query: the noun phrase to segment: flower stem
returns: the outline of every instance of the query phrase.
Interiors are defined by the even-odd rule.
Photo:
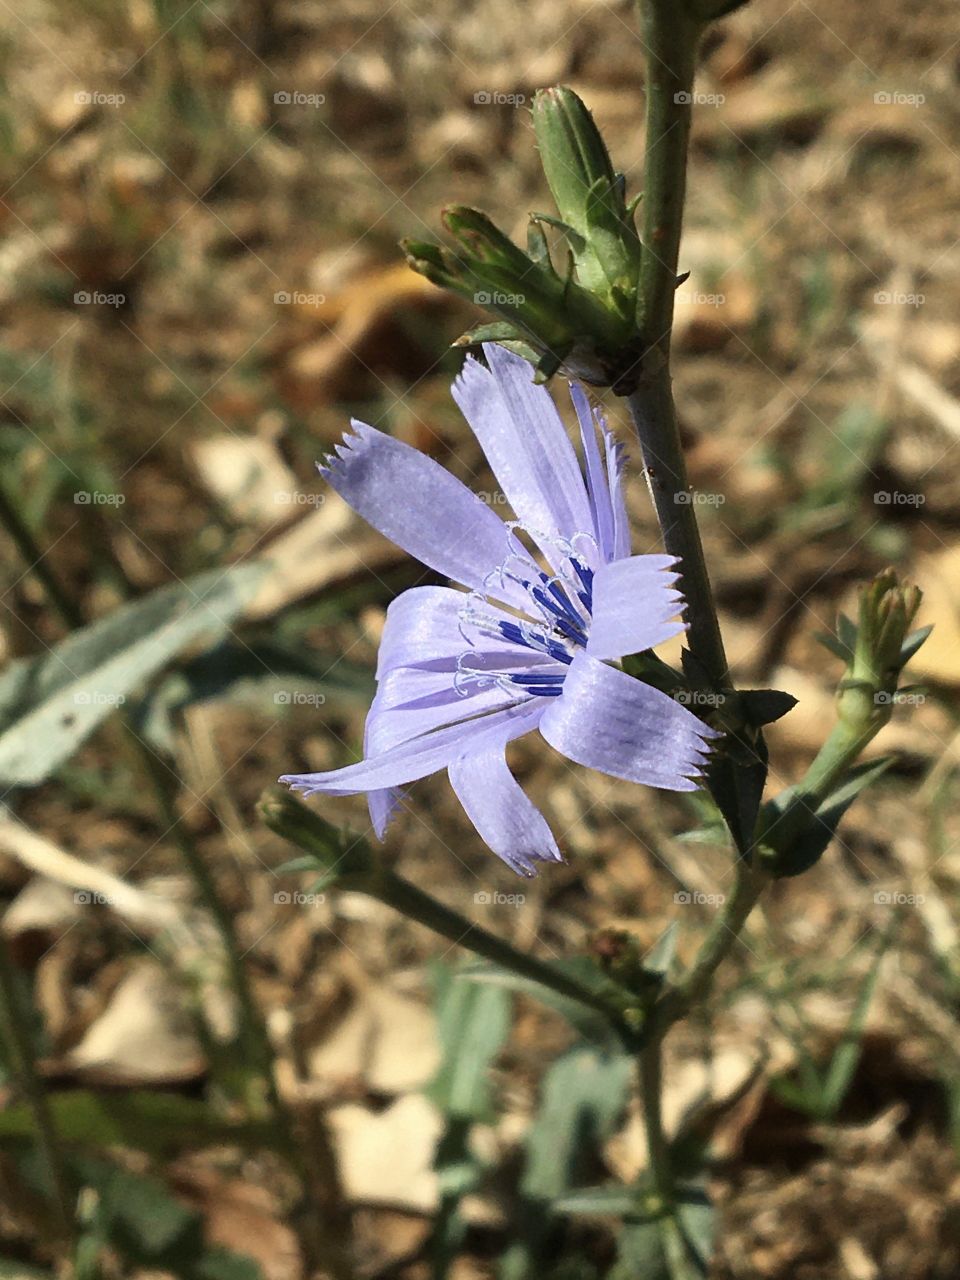
[[[737,861],[734,891],[724,903],[713,922],[690,968],[677,982],[669,986],[658,1001],[651,1015],[651,1029],[654,1036],[664,1034],[673,1024],[682,1019],[707,991],[717,969],[733,948],[747,919],[772,877],[763,869],[754,867],[747,857]]]
[[[551,989],[561,996],[586,1004],[613,1019],[615,1014],[607,1002],[549,964],[516,949],[508,943],[445,905],[402,877],[390,872],[366,890],[381,901],[451,941],[512,972]]]
[[[511,944],[484,929],[385,866],[362,838],[348,838],[284,789],[269,788],[258,806],[263,820],[270,829],[308,855],[318,871],[325,872],[330,883],[373,897],[450,941],[511,972],[550,989],[566,999],[576,1001],[602,1013],[618,1031],[625,1030],[620,1010],[611,1002],[552,965],[515,949]]]
[[[662,1108],[662,1071],[663,1035],[652,1035],[641,1050],[637,1058],[639,1081],[639,1091],[648,1152],[649,1167],[653,1192],[666,1207],[674,1202],[674,1182],[671,1152],[663,1127]]]
[[[637,430],[644,467],[666,551],[677,558],[681,589],[685,600],[689,647],[710,686],[715,689],[729,688],[728,666],[693,504],[685,500],[691,495],[680,438],[669,373],[665,368],[656,372],[648,383],[642,385],[626,400]]]
[[[653,348],[665,364],[668,355],[686,184],[687,154],[692,112],[692,94],[700,25],[685,12],[683,0],[641,0],[640,11],[646,54],[646,102],[642,253],[640,277],[640,320],[648,347]]]
[[[15,974],[6,939],[0,933],[0,1025],[18,1084],[32,1114],[37,1138],[51,1185],[57,1231],[64,1241],[70,1241],[74,1234],[72,1197],[52,1113],[43,1083],[36,1069],[31,1033],[24,1017],[17,989]]]
[[[643,351],[638,385],[626,400],[638,433],[644,466],[666,550],[677,558],[689,626],[689,646],[707,681],[715,688],[728,688],[727,664],[686,470],[672,390],[669,363],[674,302],[684,200],[695,61],[701,26],[674,0],[646,0],[640,7],[646,51],[646,131],[643,204],[643,254],[641,264],[638,313]]]

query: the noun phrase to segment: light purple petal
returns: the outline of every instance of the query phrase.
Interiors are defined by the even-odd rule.
[[[446,587],[414,587],[403,592],[389,605],[378,654],[377,679],[381,678],[384,672],[398,665],[421,665],[456,656],[469,648],[470,644],[461,624],[461,612],[472,603],[466,593]],[[505,640],[483,637],[483,648],[495,651],[511,652],[517,648]],[[483,607],[494,618],[509,622],[517,622],[515,616],[498,610],[491,604]]]
[[[492,343],[482,347],[490,369],[469,356],[451,392],[479,441],[503,493],[530,534],[542,533],[541,548],[549,556],[550,544],[580,533],[593,533],[589,503],[576,453],[548,390],[533,383],[533,372],[526,360]]]
[[[465,693],[457,692],[450,673],[397,668],[385,677],[369,710],[367,722],[370,726],[372,754],[380,754],[416,737],[472,717],[505,708],[517,701],[517,696],[496,685],[484,688],[475,684],[467,686]]]
[[[668,571],[676,562],[674,557],[659,554],[634,556],[601,565],[595,574],[593,582],[593,616],[586,649],[588,654],[600,659],[614,659],[655,647],[684,629],[684,624],[675,617],[683,606],[682,596],[673,586],[679,575]]]
[[[623,558],[630,555],[631,538],[624,493],[623,476],[626,459],[626,448],[617,441],[601,416],[599,420],[604,441],[608,481],[614,520],[614,558]]]
[[[606,474],[597,439],[597,424],[587,395],[582,386],[575,382],[570,384],[570,393],[578,418],[586,466],[586,480],[595,533],[602,563],[611,560],[615,554],[614,531],[614,516]]]
[[[424,453],[354,419],[354,434],[347,435],[320,469],[333,487],[364,519],[408,553],[445,576],[477,590],[486,589],[490,575],[504,562],[508,552],[508,531],[503,521],[460,481]],[[509,603],[522,604],[523,595],[516,587],[497,585],[493,594]]]
[[[697,785],[692,779],[702,772],[707,752],[707,740],[719,736],[690,712],[667,695],[582,652],[571,663],[562,695],[551,703],[541,719],[540,730],[547,742],[572,761],[620,779],[671,790],[695,790]]]
[[[507,765],[503,746],[493,746],[483,751],[472,751],[451,763],[448,770],[450,781],[466,813],[488,847],[520,874],[528,876],[535,874],[534,861],[562,862],[563,858],[545,819],[516,781]]]
[[[390,788],[369,792],[367,796],[367,804],[371,822],[378,839],[383,840],[385,834],[400,805],[402,793],[399,789]]]
[[[481,751],[491,746],[503,745],[536,727],[548,700],[538,698],[477,719],[454,724],[397,746],[378,756],[332,771],[301,775],[285,775],[278,780],[307,795],[316,792],[344,795],[395,787],[423,778],[446,767],[466,751],[475,749]]]

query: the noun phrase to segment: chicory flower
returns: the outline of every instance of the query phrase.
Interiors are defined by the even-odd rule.
[[[566,758],[619,779],[671,790],[695,790],[713,731],[677,701],[612,665],[618,658],[657,646],[683,629],[674,558],[660,554],[632,555],[622,485],[623,453],[579,385],[570,385],[582,441],[583,469],[548,391],[534,382],[528,362],[497,345],[483,347],[489,368],[469,356],[452,393],[477,438],[515,518],[505,521],[442,466],[421,452],[359,421],[320,469],[336,491],[376,529],[433,570],[465,588],[426,586],[406,590],[389,607],[379,652],[376,694],[366,721],[363,761],[329,772],[284,776],[279,780],[304,793],[367,794],[373,827],[381,838],[399,802],[399,788],[445,768],[463,808],[486,844],[520,874],[533,875],[536,861],[563,861],[547,822],[516,781],[505,760],[506,744],[535,729]]]

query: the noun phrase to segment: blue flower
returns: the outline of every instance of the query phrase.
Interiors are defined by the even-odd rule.
[[[467,590],[432,585],[403,592],[388,608],[377,666],[377,692],[365,722],[365,760],[337,770],[280,778],[299,792],[343,795],[366,792],[375,831],[382,837],[405,785],[445,768],[463,807],[486,844],[520,874],[533,875],[535,861],[563,861],[545,819],[516,782],[505,760],[506,744],[535,729],[566,758],[619,779],[672,790],[695,790],[714,731],[669,696],[624,673],[613,661],[664,642],[683,629],[675,561],[667,555],[632,555],[622,488],[623,453],[576,383],[570,388],[579,421],[584,468],[546,389],[533,383],[529,364],[497,345],[483,347],[489,368],[469,357],[452,391],[517,519],[505,521],[444,468],[417,450],[359,421],[320,470],[334,488],[367,521],[408,553]]]

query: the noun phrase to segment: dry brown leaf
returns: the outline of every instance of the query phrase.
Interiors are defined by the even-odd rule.
[[[374,571],[399,559],[403,553],[363,523],[336,493],[325,494],[323,505],[280,536],[270,546],[267,557],[273,564],[254,600],[246,607],[245,616],[252,620],[267,619],[290,604],[358,571]]]
[[[908,678],[929,680],[952,685],[960,684],[960,546],[950,546],[935,554],[920,558],[915,565],[914,578],[924,594],[918,621],[922,625],[933,625],[933,631],[919,651],[911,660],[907,672]]]
[[[30,932],[38,932],[51,937],[69,928],[80,916],[80,904],[76,901],[75,893],[64,885],[43,877],[34,877],[24,887],[3,914],[1,929],[6,937],[13,939]]]
[[[393,991],[372,987],[357,997],[352,1007],[341,1022],[308,1057],[311,1077],[330,1082],[362,1079],[372,1092],[398,1094],[422,1087],[432,1078],[439,1066],[440,1050],[433,1012],[424,1004]]]
[[[66,1066],[86,1078],[112,1082],[143,1085],[192,1079],[202,1074],[206,1065],[204,1056],[182,1005],[178,989],[161,966],[152,960],[144,960],[130,968],[113,993],[105,1009],[89,1028],[81,1041],[66,1055]]]
[[[437,1176],[432,1167],[436,1144],[442,1132],[444,1122],[438,1111],[420,1094],[409,1094],[380,1113],[352,1104],[331,1109],[328,1118],[337,1146],[341,1176],[347,1197],[352,1201],[381,1204],[427,1213],[436,1208],[438,1188]]]
[[[185,1159],[171,1169],[172,1184],[188,1203],[203,1213],[205,1238],[209,1244],[218,1245],[254,1259],[260,1264],[265,1280],[295,1280],[302,1275],[301,1256],[295,1232],[282,1221],[281,1211],[266,1187],[237,1179],[225,1179],[212,1169],[202,1167],[196,1159]]]
[[[229,433],[197,441],[192,446],[191,452],[202,482],[237,520],[263,528],[286,522],[302,512],[307,504],[319,505],[322,500],[317,494],[299,492],[294,475],[286,465],[272,442],[255,436],[241,436]]]

